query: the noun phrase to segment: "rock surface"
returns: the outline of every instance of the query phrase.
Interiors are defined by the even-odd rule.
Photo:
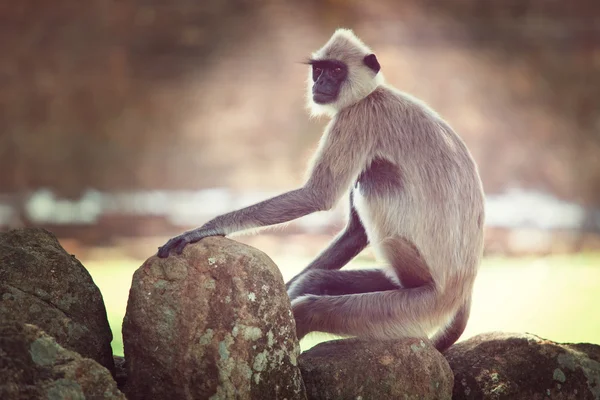
[[[89,273],[75,257],[67,253],[61,246],[55,236],[46,230],[35,228],[27,228],[0,233],[0,321],[12,320],[36,325],[53,337],[62,346],[94,360],[113,372],[113,362],[111,345],[112,335],[107,319],[105,306],[100,292]]]
[[[120,391],[123,390],[127,379],[126,363],[124,357],[115,355],[113,356],[115,368],[114,378]]]
[[[600,399],[600,346],[589,344],[560,344],[529,334],[496,333],[482,334],[454,345],[445,354],[455,375],[453,399],[505,399],[518,400],[567,399],[580,400],[591,399],[596,400]]]
[[[264,253],[229,239],[218,237],[211,237],[186,247],[182,255],[172,255],[165,259],[151,257],[134,274],[123,326],[124,348],[127,365],[127,380],[125,392],[130,400],[139,399],[305,399],[304,388],[297,362],[299,350],[292,313],[280,271]]]
[[[125,396],[117,389],[116,383],[107,369],[89,358],[84,358],[72,351],[64,349],[51,337],[35,326],[12,321],[0,323],[0,399],[6,400],[19,399],[35,400],[40,399],[118,399],[125,400]]]
[[[301,354],[299,361],[306,388],[308,399],[413,399],[418,400],[437,399],[450,399],[452,393],[453,375],[445,358],[428,341],[407,338],[402,340],[376,341],[353,339],[338,340],[321,343]]]

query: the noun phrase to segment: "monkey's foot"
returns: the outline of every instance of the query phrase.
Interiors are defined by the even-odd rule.
[[[291,302],[292,310],[296,324],[296,331],[298,340],[302,339],[306,335],[314,330],[311,328],[313,317],[313,306],[319,296],[307,295],[304,296],[301,296],[295,299]]]

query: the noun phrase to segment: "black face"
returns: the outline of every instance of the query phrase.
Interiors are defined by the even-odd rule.
[[[311,60],[313,84],[312,91],[314,102],[318,104],[325,104],[333,102],[337,99],[342,83],[346,80],[348,73],[348,68],[344,63],[336,60]]]
[[[347,79],[348,73],[348,68],[346,64],[337,60],[309,60],[308,62],[312,67],[312,78],[314,83],[312,89],[313,101],[318,104],[326,104],[331,103],[337,100],[342,83]],[[363,61],[366,66],[373,71],[375,75],[380,71],[380,66],[376,57],[373,53],[364,57]]]

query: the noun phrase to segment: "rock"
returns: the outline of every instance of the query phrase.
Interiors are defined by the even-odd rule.
[[[75,352],[63,348],[51,337],[34,325],[12,321],[0,323],[0,398],[8,400],[15,399],[27,399],[31,400],[44,399],[126,399],[119,390],[109,371],[98,363],[88,358],[84,358]]]
[[[495,332],[482,334],[454,345],[445,354],[455,375],[453,399],[512,399],[516,400],[569,399],[580,400],[591,399],[600,400],[600,346],[589,344],[560,344],[529,334],[516,334]]]
[[[445,358],[427,340],[407,338],[407,339],[383,341],[352,339],[337,340],[321,343],[301,354],[299,362],[308,398],[312,400],[325,399],[450,399],[452,395],[453,375]]]
[[[115,355],[113,356],[115,368],[114,378],[120,391],[123,390],[127,380],[126,363],[125,358],[120,356]]]
[[[246,245],[221,237],[211,237],[186,247],[182,255],[172,255],[164,260],[154,256],[147,260],[134,274],[123,326],[124,350],[127,363],[127,380],[125,392],[130,400],[139,399],[305,399],[304,388],[297,362],[299,350],[292,313],[280,271],[265,254]]]
[[[53,337],[62,346],[94,360],[113,372],[113,362],[111,345],[112,335],[107,319],[106,311],[101,294],[88,272],[75,257],[65,252],[54,235],[44,229],[28,228],[0,233],[0,321],[12,320],[36,325]]]

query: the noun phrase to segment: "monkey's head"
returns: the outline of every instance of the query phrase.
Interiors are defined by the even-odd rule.
[[[383,77],[380,72],[380,66],[376,57],[367,46],[348,29],[338,29],[324,46],[313,54],[308,62],[311,67],[309,72],[308,91],[309,107],[313,115],[327,114],[332,115],[340,110],[353,104],[365,98],[383,82]]]

